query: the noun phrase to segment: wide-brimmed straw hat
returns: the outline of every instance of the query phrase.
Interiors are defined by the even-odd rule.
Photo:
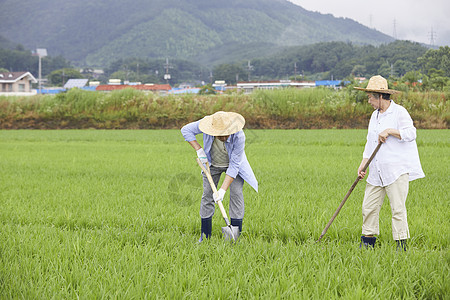
[[[391,94],[398,93],[398,91],[394,90],[388,88],[388,83],[386,79],[379,75],[378,75],[371,77],[368,84],[366,88],[355,87],[355,89],[360,90],[367,92],[374,92],[387,94]]]
[[[203,132],[209,135],[216,136],[227,136],[235,133],[239,131],[243,128],[245,124],[245,120],[243,116],[239,114],[234,112],[229,112],[219,111],[211,115],[205,116],[199,123],[199,129]]]

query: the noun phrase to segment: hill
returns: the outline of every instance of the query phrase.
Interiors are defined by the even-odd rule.
[[[350,19],[339,18],[308,11],[285,0],[230,0],[226,1],[212,0],[104,0],[94,2],[87,0],[69,1],[47,0],[24,0],[20,2],[9,0],[2,0],[0,14],[2,35],[15,43],[19,43],[30,49],[38,47],[47,48],[50,55],[61,55],[78,65],[91,66],[105,66],[116,59],[129,57],[193,59],[201,63],[212,64],[216,63],[269,55],[287,46],[307,45],[318,42],[337,41],[377,45],[394,41],[391,37],[364,26]]]

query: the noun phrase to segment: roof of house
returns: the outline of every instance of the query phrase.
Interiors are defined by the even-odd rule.
[[[88,79],[70,79],[65,83],[64,88],[68,89],[73,88],[80,88],[84,87],[88,83]]]
[[[33,75],[29,72],[3,72],[5,73],[0,73],[0,82],[3,83],[13,83],[18,81],[27,76],[29,76],[31,79],[33,83],[37,83],[37,81]]]
[[[171,86],[168,84],[157,84],[149,85],[144,84],[140,85],[99,85],[96,87],[96,91],[107,91],[120,90],[128,88],[136,89],[137,90],[158,91],[167,91],[171,90]]]

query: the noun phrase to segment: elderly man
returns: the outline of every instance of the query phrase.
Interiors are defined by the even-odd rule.
[[[406,240],[410,237],[407,219],[406,202],[409,186],[409,181],[424,177],[420,162],[416,141],[416,129],[407,110],[390,99],[390,95],[397,92],[388,88],[388,84],[386,79],[379,75],[370,78],[367,88],[355,88],[367,92],[369,104],[375,109],[371,117],[368,129],[367,140],[363,154],[363,158],[358,169],[358,176],[362,179],[367,174],[362,169],[379,142],[384,143],[369,166],[370,171],[368,176],[362,208],[363,222],[362,229],[361,246],[374,247],[376,239],[375,235],[379,235],[379,213],[386,194],[390,201],[392,216],[392,232],[393,238],[397,243],[397,249],[406,250]]]
[[[201,236],[199,242],[211,236],[212,228],[212,217],[215,211],[215,202],[222,200],[227,190],[230,189],[230,198],[229,213],[232,226],[237,226],[241,232],[244,214],[244,208],[243,185],[245,181],[257,191],[258,189],[258,183],[245,154],[245,135],[242,129],[245,123],[244,119],[239,113],[219,111],[200,120],[188,124],[181,128],[181,132],[186,141],[194,148],[200,161],[205,164],[207,161],[211,166],[211,175],[216,186],[220,179],[221,174],[226,173],[225,178],[218,192],[214,196],[205,173],[203,176],[203,192],[200,209],[201,225]],[[204,148],[196,141],[196,135],[203,133],[203,140]]]

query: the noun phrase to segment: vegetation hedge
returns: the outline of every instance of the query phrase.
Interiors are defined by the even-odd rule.
[[[278,129],[366,128],[373,108],[366,102],[367,98],[364,92],[356,91],[350,87],[338,91],[325,88],[297,89],[286,89],[266,91],[257,91],[251,94],[229,93],[218,95],[171,95],[165,96],[128,89],[108,93],[85,91],[77,89],[72,89],[65,93],[54,95],[38,95],[30,97],[0,97],[0,129],[82,129],[86,128],[105,129],[173,129],[217,111],[235,111],[240,113],[246,118],[246,128]],[[450,112],[447,100],[450,92],[431,92],[406,92],[393,96],[394,101],[402,105],[409,111],[418,129],[449,129]]]

